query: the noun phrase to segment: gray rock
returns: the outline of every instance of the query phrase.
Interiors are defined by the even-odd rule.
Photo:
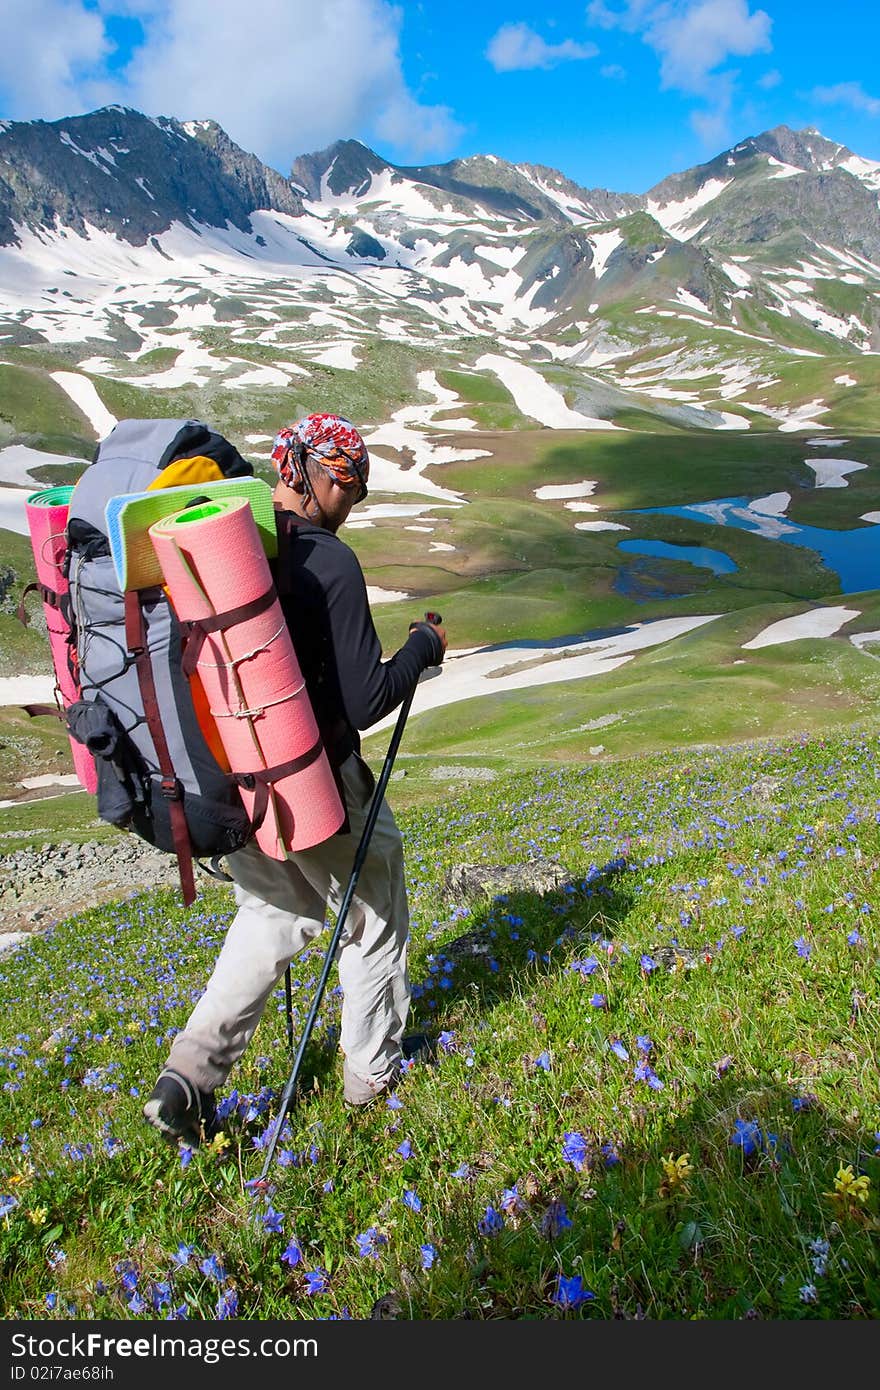
[[[539,858],[519,864],[507,865],[464,864],[455,866],[446,876],[446,886],[453,895],[469,899],[482,893],[490,897],[497,894],[524,891],[544,894],[552,891],[570,879],[568,873],[558,862]]]

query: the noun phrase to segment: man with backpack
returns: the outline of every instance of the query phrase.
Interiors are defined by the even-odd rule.
[[[406,643],[385,662],[370,611],[364,577],[354,552],[336,536],[352,507],[366,497],[370,455],[360,434],[348,420],[332,414],[313,414],[278,432],[271,457],[280,477],[273,493],[279,548],[275,569],[276,586],[317,722],[347,812],[341,831],[315,847],[290,853],[285,862],[269,858],[252,841],[228,857],[237,908],[207,987],[182,1031],[175,1037],[166,1064],[144,1106],[145,1119],[168,1137],[197,1142],[212,1131],[215,1117],[214,1095],[248,1045],[270,997],[292,958],[324,930],[327,904],[339,907],[376,784],[360,752],[359,734],[398,707],[427,667],[441,664],[446,648],[445,628],[427,621],[411,623]],[[401,835],[384,799],[361,871],[337,959],[343,994],[341,1039],[345,1102],[358,1108],[370,1104],[394,1085],[412,1041],[402,1038],[410,999],[406,963],[409,922]]]

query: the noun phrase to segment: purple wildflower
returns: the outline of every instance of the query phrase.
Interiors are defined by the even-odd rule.
[[[437,1251],[434,1245],[428,1243],[420,1245],[421,1261],[422,1269],[427,1270],[431,1269],[437,1257]]]
[[[395,1152],[401,1156],[405,1160],[409,1159],[412,1154],[412,1145],[410,1139],[406,1139],[396,1148]]]
[[[580,974],[585,978],[593,974],[598,967],[599,963],[597,958],[592,955],[584,959],[572,962],[569,968],[573,971]]]
[[[358,1247],[358,1253],[360,1257],[369,1257],[379,1259],[379,1248],[387,1243],[387,1237],[378,1230],[375,1226],[371,1226],[363,1233],[356,1236]]]
[[[235,1318],[238,1312],[238,1296],[235,1288],[229,1288],[220,1293],[216,1309],[216,1316],[218,1320]]]
[[[282,1262],[287,1264],[291,1269],[298,1265],[303,1259],[303,1255],[299,1244],[296,1238],[292,1238],[280,1258]]]
[[[538,1057],[534,1059],[533,1065],[535,1068],[550,1072],[551,1068],[551,1061],[549,1053],[545,1050],[540,1053]]]
[[[577,1171],[582,1171],[587,1164],[588,1148],[586,1140],[579,1132],[565,1132],[563,1138],[564,1139],[562,1156],[566,1161],[570,1162]]]
[[[417,1213],[422,1210],[422,1202],[414,1190],[409,1189],[405,1189],[402,1196],[402,1200],[405,1206]]]
[[[816,1095],[811,1093],[806,1093],[802,1095],[790,1097],[793,1110],[797,1113],[811,1109],[818,1103],[818,1099]]]
[[[153,1284],[150,1295],[153,1308],[158,1312],[163,1307],[169,1305],[171,1300],[171,1282],[166,1280],[164,1281],[159,1281]]]
[[[526,1210],[526,1206],[518,1191],[518,1184],[514,1183],[512,1187],[504,1190],[499,1204],[502,1210],[509,1215],[514,1215]]]
[[[581,1276],[576,1275],[568,1278],[560,1274],[557,1278],[557,1284],[550,1301],[565,1309],[574,1309],[595,1298],[595,1294],[584,1287]]]
[[[212,1254],[201,1261],[199,1267],[202,1273],[207,1277],[218,1284],[226,1281],[227,1275],[218,1257]]]
[[[651,1089],[660,1090],[664,1088],[664,1082],[658,1077],[656,1073],[647,1061],[643,1059],[636,1066],[634,1070],[634,1077],[635,1081],[645,1081]]]
[[[623,1043],[620,1039],[609,1039],[609,1046],[611,1050],[621,1061],[629,1061],[629,1055],[628,1051]]]
[[[734,1124],[734,1130],[729,1140],[731,1144],[742,1149],[744,1155],[749,1156],[755,1153],[763,1145],[763,1135],[756,1121],[737,1119]]]
[[[605,1008],[607,1005],[607,997],[603,993],[596,992],[589,998],[589,1003],[595,1008]]]
[[[326,1271],[319,1269],[320,1270],[311,1271],[304,1273],[303,1277],[305,1281],[305,1292],[309,1295],[315,1295],[321,1293],[326,1292],[329,1287]]]
[[[478,1224],[478,1229],[481,1235],[489,1236],[498,1234],[504,1227],[504,1217],[490,1205],[486,1209],[484,1215]]]
[[[187,1265],[190,1257],[194,1252],[194,1246],[182,1243],[180,1243],[175,1251],[171,1256],[172,1261],[177,1265],[182,1267]]]
[[[283,1231],[283,1214],[277,1211],[269,1204],[266,1211],[261,1218],[262,1225],[267,1232],[273,1234],[281,1234]]]
[[[123,1291],[128,1293],[132,1293],[136,1290],[139,1279],[139,1275],[136,1267],[129,1261],[121,1261],[115,1267],[116,1272],[120,1275],[120,1284]]]
[[[552,1240],[557,1238],[562,1230],[570,1228],[572,1223],[567,1213],[565,1205],[561,1200],[553,1199],[545,1211],[541,1221],[541,1231],[545,1238]]]
[[[812,948],[809,942],[803,936],[799,936],[793,943],[797,951],[798,956],[805,959],[809,958]]]

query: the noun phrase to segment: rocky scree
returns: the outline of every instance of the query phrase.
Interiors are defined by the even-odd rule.
[[[0,856],[0,948],[4,935],[36,930],[97,905],[161,887],[175,887],[179,883],[176,857],[157,850],[134,835],[125,835],[102,841],[71,842],[67,840],[19,850]]]

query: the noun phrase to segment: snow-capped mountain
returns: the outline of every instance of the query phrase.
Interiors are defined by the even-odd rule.
[[[202,410],[260,428],[281,393],[308,401],[329,383],[373,420],[417,392],[426,372],[463,371],[510,399],[514,422],[596,427],[631,417],[709,428],[782,428],[874,422],[880,328],[880,167],[813,131],[771,130],[636,195],[580,187],[556,170],[479,155],[434,166],[398,167],[354,140],[297,158],[287,179],[242,150],[213,122],[152,119],[126,108],[108,107],[89,115],[54,122],[0,123],[0,363],[45,370],[45,352],[89,381],[109,411],[134,410],[138,387],[166,393],[167,412]],[[544,411],[524,408],[513,382],[526,369],[556,398]]]

